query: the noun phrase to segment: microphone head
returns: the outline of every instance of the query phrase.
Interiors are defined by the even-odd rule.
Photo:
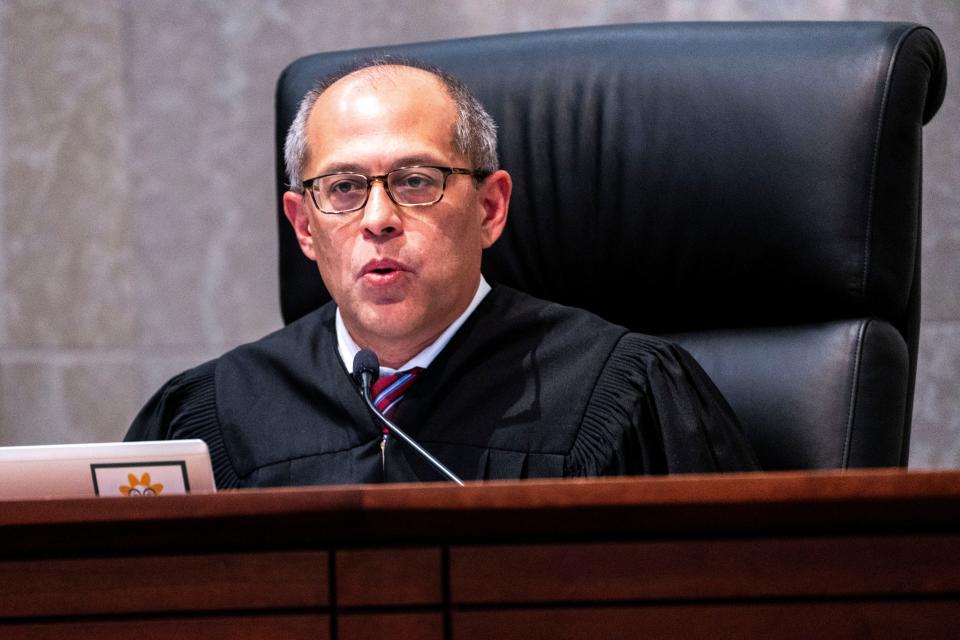
[[[353,374],[358,381],[362,382],[364,374],[370,374],[370,385],[379,378],[379,360],[376,354],[372,350],[364,349],[357,353],[353,361]]]

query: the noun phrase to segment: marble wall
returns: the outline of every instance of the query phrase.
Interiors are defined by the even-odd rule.
[[[281,326],[277,302],[273,167],[273,91],[277,74],[292,59],[315,51],[504,32],[623,22],[674,20],[911,20],[931,26],[943,40],[952,73],[960,50],[960,6],[950,0],[697,1],[693,0],[486,0],[391,0],[143,0],[0,0],[0,446],[119,439],[139,407],[166,378],[186,367]],[[912,467],[959,467],[960,463],[960,211],[960,83],[953,78],[944,107],[925,133],[923,324],[911,461]]]

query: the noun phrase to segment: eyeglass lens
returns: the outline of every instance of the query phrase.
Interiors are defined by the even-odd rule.
[[[386,187],[392,199],[399,205],[418,205],[431,204],[441,198],[444,188],[444,171],[431,167],[412,167],[394,170],[386,175]],[[337,212],[354,210],[364,206],[368,193],[370,180],[361,174],[337,174],[324,177],[316,181],[313,188],[318,201],[318,205],[323,211]]]

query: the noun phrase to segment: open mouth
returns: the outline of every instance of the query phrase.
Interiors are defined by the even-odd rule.
[[[360,276],[372,276],[380,278],[389,276],[392,274],[398,274],[406,270],[402,264],[392,259],[382,258],[369,261],[360,271]]]
[[[378,286],[393,286],[402,280],[405,274],[409,269],[402,263],[396,260],[388,258],[377,258],[369,261],[360,271],[360,277],[366,282],[371,285]]]

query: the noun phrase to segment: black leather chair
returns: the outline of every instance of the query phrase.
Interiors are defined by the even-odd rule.
[[[437,64],[470,84],[500,125],[501,164],[514,175],[515,187],[506,234],[484,257],[486,277],[545,298],[588,309],[637,331],[670,335],[693,353],[730,401],[766,469],[835,468],[906,465],[919,328],[921,128],[939,110],[946,84],[944,55],[935,34],[922,26],[894,23],[683,23],[614,26],[515,34],[313,55],[296,61],[283,72],[277,92],[277,181],[283,192],[281,147],[299,100],[314,81],[354,59],[375,54],[411,56]],[[302,256],[280,208],[281,309],[287,323],[329,299],[313,265]]]

